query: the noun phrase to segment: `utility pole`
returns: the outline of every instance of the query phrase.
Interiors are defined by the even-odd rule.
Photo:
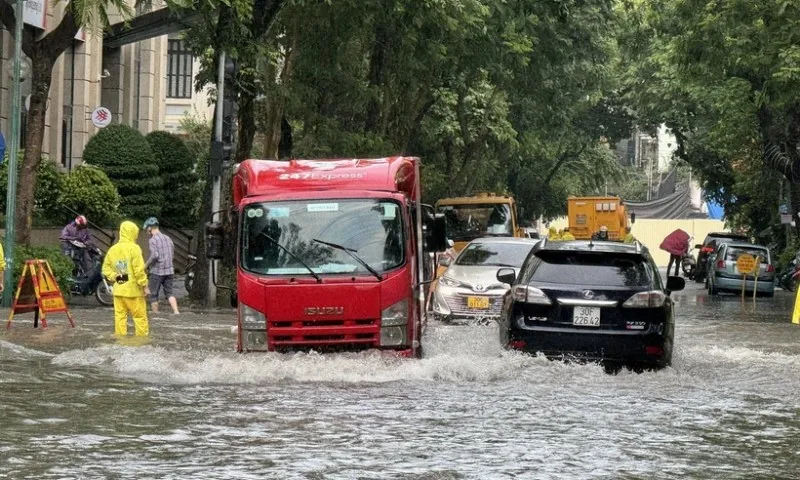
[[[214,138],[218,145],[221,145],[222,141],[224,98],[225,70],[226,58],[224,50],[219,54],[218,65],[218,75],[217,94],[215,116],[215,127]],[[214,214],[220,210],[221,192],[221,169],[212,169],[211,173],[212,179],[212,220]],[[214,277],[215,259],[209,259],[209,276],[207,306],[211,307],[216,305],[217,289],[214,283]]]
[[[10,306],[13,292],[13,284],[15,237],[15,220],[18,154],[20,145],[21,84],[22,41],[24,6],[24,0],[16,0],[13,69],[12,92],[12,106],[10,126],[10,146],[8,168],[8,180],[7,193],[5,253],[7,267],[5,271],[3,299],[3,306]]]

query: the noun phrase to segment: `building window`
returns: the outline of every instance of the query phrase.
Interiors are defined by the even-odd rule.
[[[167,76],[168,88],[167,97],[188,99],[192,97],[192,82],[193,56],[186,46],[184,41],[180,39],[168,39],[168,61]]]

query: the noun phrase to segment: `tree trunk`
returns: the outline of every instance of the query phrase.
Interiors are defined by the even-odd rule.
[[[243,91],[238,94],[238,113],[237,117],[238,125],[238,131],[236,148],[233,159],[234,163],[239,163],[250,157],[256,132],[255,111],[255,99],[253,93]]]
[[[201,209],[198,221],[196,238],[198,239],[195,254],[197,257],[197,263],[195,269],[195,277],[192,289],[189,293],[190,300],[193,304],[206,306],[213,303],[208,297],[208,288],[209,276],[208,261],[206,255],[205,232],[205,222],[211,219],[212,211],[212,205],[211,205],[213,185],[212,179],[209,177],[205,183],[201,205]]]
[[[39,54],[30,59],[33,66],[31,99],[27,117],[25,151],[18,183],[16,211],[16,241],[21,245],[29,245],[33,214],[35,205],[34,200],[34,195],[42,153],[42,148],[45,126],[45,119],[53,67],[55,62],[46,56]]]
[[[295,16],[289,26],[287,33],[286,52],[280,77],[281,81],[280,86],[273,84],[274,92],[269,92],[266,110],[264,130],[264,143],[265,157],[279,159],[285,158],[281,153],[280,149],[281,139],[288,133],[284,125],[286,101],[285,97],[276,90],[280,88],[285,90],[291,82],[294,68],[298,54],[299,22],[299,16]],[[271,64],[267,70],[270,80],[278,73]]]
[[[388,22],[385,15],[378,15],[376,19],[375,31],[370,58],[368,78],[370,97],[366,110],[364,133],[377,133],[381,124],[382,101],[383,97],[382,92],[385,81],[384,76],[392,43],[392,35],[391,26]],[[392,7],[392,0],[383,0],[382,5],[382,10],[387,11]]]

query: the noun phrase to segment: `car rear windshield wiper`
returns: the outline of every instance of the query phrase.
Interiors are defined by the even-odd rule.
[[[383,280],[380,274],[374,268],[369,265],[355,253],[358,251],[341,245],[325,241],[318,239],[313,239],[313,241],[330,247],[344,251],[354,259],[376,277],[379,281]]]
[[[289,255],[309,271],[312,276],[316,279],[318,283],[322,283],[322,279],[317,273],[295,254],[287,248],[281,244],[275,239],[266,233],[264,232],[260,232],[260,235],[262,235]]]

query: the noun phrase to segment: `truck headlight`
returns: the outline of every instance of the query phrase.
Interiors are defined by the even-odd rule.
[[[380,342],[381,346],[400,346],[408,343],[407,336],[408,312],[409,314],[408,300],[404,299],[383,310],[381,321],[381,331]]]
[[[239,315],[241,326],[242,349],[246,351],[251,350],[267,350],[267,331],[266,318],[265,314],[257,310],[242,303],[239,303]]]
[[[381,326],[383,327],[404,325],[408,323],[408,300],[404,299],[387,308],[382,311]]]

